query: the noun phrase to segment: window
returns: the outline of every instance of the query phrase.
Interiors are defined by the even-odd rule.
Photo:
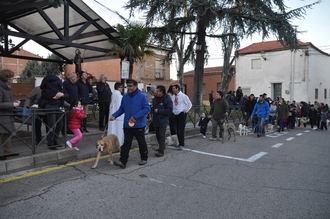
[[[324,89],[324,99],[327,99],[327,89]]]
[[[155,62],[155,78],[158,79],[164,79],[164,60],[160,59],[156,59]]]
[[[318,88],[316,88],[315,91],[315,98],[317,101],[318,97]]]
[[[252,59],[251,62],[251,69],[261,69],[261,59]]]

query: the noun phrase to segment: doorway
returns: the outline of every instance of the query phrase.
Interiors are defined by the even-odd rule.
[[[275,99],[277,98],[275,97],[282,97],[282,83],[272,83],[272,92],[273,90],[272,95],[273,93],[272,98]]]

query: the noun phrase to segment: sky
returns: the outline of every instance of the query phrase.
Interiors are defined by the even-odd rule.
[[[293,20],[292,24],[297,26],[297,30],[302,32],[298,34],[298,39],[304,42],[310,42],[320,49],[330,54],[330,0],[321,0],[319,4],[315,5],[312,9],[308,9],[304,18]],[[123,7],[126,1],[110,0],[82,0],[95,10],[102,17],[112,25],[114,25],[120,21],[114,18],[117,16],[112,16],[109,10],[110,9],[118,12],[125,17],[128,17],[128,10],[124,9]],[[222,62],[221,45],[219,39],[208,39],[207,42],[210,56],[206,67],[222,66]],[[49,54],[48,50],[31,41],[30,41],[22,47],[29,51],[42,56],[45,57]],[[285,4],[288,6],[288,10],[306,5],[316,1],[317,0],[284,0]],[[245,39],[241,42],[241,48],[245,47],[253,43],[262,41],[262,37],[256,34],[253,38]],[[175,60],[171,66],[171,78],[176,79],[176,73]],[[143,20],[142,14],[138,14],[135,18],[129,20]],[[193,70],[191,69],[195,68],[191,65],[185,65],[185,71]],[[276,40],[275,36],[264,40]]]

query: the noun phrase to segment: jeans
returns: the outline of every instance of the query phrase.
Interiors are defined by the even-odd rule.
[[[284,131],[284,119],[279,119],[278,122],[278,128],[279,126],[278,130],[280,131]]]
[[[219,133],[219,137],[222,138],[223,136],[224,129],[223,124],[223,120],[216,120],[212,118],[212,138],[216,138],[217,136],[217,129],[218,125],[220,129]]]
[[[256,127],[256,131],[259,136],[263,134],[264,134],[264,129],[266,118],[258,117],[258,119]]]
[[[77,129],[70,129],[73,133],[74,134],[73,138],[72,138],[68,141],[74,146],[80,142],[83,136],[79,128]]]
[[[121,146],[120,157],[120,161],[124,164],[126,165],[127,162],[129,157],[129,152],[131,148],[132,142],[134,137],[137,139],[139,147],[139,149],[141,160],[143,160],[147,161],[148,157],[148,151],[147,144],[145,139],[144,128],[124,128],[124,143],[122,147]]]

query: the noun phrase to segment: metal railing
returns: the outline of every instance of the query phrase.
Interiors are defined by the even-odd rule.
[[[53,108],[55,109],[50,109],[28,108],[30,109],[22,108],[18,108],[12,113],[5,113],[0,114],[0,120],[0,127],[8,131],[9,137],[6,138],[5,141],[0,144],[1,147],[4,147],[5,144],[12,139],[16,139],[23,143],[26,146],[31,149],[33,155],[36,153],[36,150],[39,145],[46,140],[47,137],[52,131],[57,138],[60,137],[54,132],[58,124],[63,123],[64,142],[66,139],[67,128],[66,115],[66,110],[62,109]],[[15,123],[19,123],[14,132],[12,132],[2,123],[3,119],[1,118],[1,117],[7,116],[5,117],[11,116],[15,119]],[[40,142],[36,142],[36,122],[38,119],[41,123],[41,127],[43,123],[46,128],[46,133],[40,140]],[[32,126],[31,131],[32,135],[27,137],[30,142],[26,141],[26,136],[22,136],[17,133],[23,130],[24,125]],[[59,114],[52,126],[49,126],[46,121],[47,116],[52,114]]]

